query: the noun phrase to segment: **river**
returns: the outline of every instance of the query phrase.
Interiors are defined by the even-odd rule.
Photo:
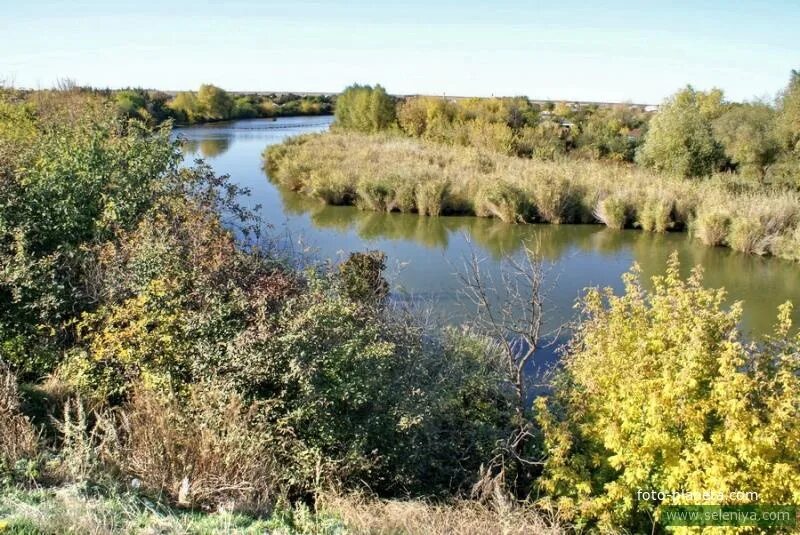
[[[646,277],[663,272],[668,255],[677,250],[685,271],[698,264],[704,269],[706,285],[727,288],[730,300],[744,300],[743,329],[754,335],[771,331],[779,304],[790,299],[800,307],[800,267],[787,261],[742,254],[723,248],[709,248],[681,233],[654,234],[633,230],[614,231],[599,225],[511,225],[488,219],[469,217],[422,217],[412,214],[390,214],[360,211],[352,207],[332,207],[272,185],[261,166],[263,148],[289,136],[327,130],[331,117],[295,117],[245,120],[176,129],[176,134],[186,139],[186,153],[206,159],[219,174],[228,173],[237,184],[251,189],[250,205],[259,204],[261,217],[274,227],[272,232],[290,237],[297,248],[321,259],[339,259],[351,251],[378,249],[388,254],[388,272],[395,300],[411,300],[441,316],[456,320],[468,314],[455,272],[463,269],[464,261],[473,249],[484,261],[484,270],[497,274],[503,254],[520,253],[523,243],[538,241],[546,270],[548,326],[553,327],[575,317],[574,302],[588,286],[621,287],[621,276],[637,261]]]

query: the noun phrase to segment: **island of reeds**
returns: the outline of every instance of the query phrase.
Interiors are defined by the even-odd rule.
[[[800,75],[794,71],[790,83],[774,105],[760,102],[727,102],[720,90],[703,92],[687,87],[666,100],[657,110],[634,105],[537,104],[525,98],[453,99],[434,97],[391,98],[381,87],[352,86],[339,97],[334,128],[330,133],[304,136],[268,148],[264,155],[270,178],[289,188],[333,205],[348,204],[367,210],[411,212],[429,216],[460,214],[497,218],[509,223],[598,223],[617,229],[632,227],[654,232],[685,231],[708,246],[726,246],[741,252],[800,260]]]

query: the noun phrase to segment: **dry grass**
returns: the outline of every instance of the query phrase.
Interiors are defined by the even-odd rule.
[[[326,496],[320,500],[319,510],[335,514],[355,533],[381,535],[385,534],[464,535],[488,535],[492,534],[515,535],[552,535],[566,533],[566,529],[559,521],[557,515],[546,515],[534,509],[508,505],[499,507],[491,507],[468,501],[439,505],[417,500],[410,501],[369,499],[357,496]]]
[[[800,224],[800,194],[766,188],[752,190],[737,188],[725,175],[706,180],[688,180],[627,165],[575,160],[543,161],[512,157],[468,147],[448,146],[386,134],[374,135],[334,132],[300,137],[269,148],[265,153],[271,178],[290,188],[332,204],[353,204],[365,210],[415,212],[426,215],[466,214],[497,218],[509,223],[601,223],[613,228],[634,227],[653,232],[690,229],[697,238],[709,245],[723,245],[747,253],[796,258],[799,247],[797,229]]]
[[[15,490],[0,494],[0,533],[51,535],[74,534],[113,535],[122,533],[144,535],[167,534],[266,534],[296,535],[300,534],[329,535],[348,533],[340,521],[331,517],[320,517],[301,507],[282,510],[271,518],[256,518],[227,511],[208,513],[173,509],[130,492],[88,492],[84,487],[72,485],[53,489]]]
[[[228,510],[260,513],[268,510],[290,487],[285,451],[290,451],[273,430],[262,421],[255,406],[247,406],[238,396],[222,394],[220,390],[201,384],[183,399],[170,398],[142,389],[119,412],[112,423],[104,426],[109,432],[103,438],[104,462],[115,465],[120,473],[141,481],[141,487],[178,505],[214,509],[222,506]]]
[[[33,459],[38,455],[39,443],[39,434],[27,416],[23,415],[21,411],[21,404],[16,377],[4,364],[0,363],[0,473],[5,469],[11,469],[20,460]]]

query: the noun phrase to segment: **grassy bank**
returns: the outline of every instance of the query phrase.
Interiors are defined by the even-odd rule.
[[[222,511],[210,514],[176,509],[128,491],[116,492],[102,492],[72,485],[54,489],[11,490],[0,496],[0,534],[44,535],[67,533],[89,533],[100,535],[120,533],[132,534],[143,533],[198,534],[227,533],[236,534],[279,533],[283,534],[308,533],[347,533],[343,522],[331,515],[313,513],[305,506],[274,511],[269,517],[259,518],[237,513]]]
[[[252,535],[267,533],[286,535],[303,534],[326,535],[373,534],[479,535],[501,531],[507,534],[540,534],[553,535],[567,532],[553,520],[518,507],[500,511],[468,502],[460,502],[445,506],[416,501],[366,499],[358,496],[331,496],[315,511],[301,504],[293,507],[276,508],[267,516],[257,517],[223,510],[211,512],[181,510],[159,503],[130,491],[104,492],[71,485],[58,488],[27,490],[11,489],[0,496],[0,534],[29,535],[43,535],[67,533],[90,533],[98,535],[127,534],[210,534],[218,533]]]
[[[365,210],[415,212],[424,215],[469,214],[481,217],[495,217],[509,223],[601,223],[613,228],[633,227],[652,232],[686,230],[708,246],[724,245],[741,252],[800,260],[800,194],[731,180],[721,175],[705,180],[688,180],[628,166],[586,161],[543,161],[515,158],[471,148],[434,144],[390,134],[371,135],[339,132],[304,136],[267,148],[264,156],[272,179],[294,190],[336,205],[355,205]]]

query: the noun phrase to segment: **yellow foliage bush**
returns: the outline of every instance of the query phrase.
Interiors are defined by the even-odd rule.
[[[664,276],[653,277],[653,291],[645,291],[636,268],[624,277],[625,292],[616,296],[611,289],[590,291],[582,303],[584,316],[566,357],[560,385],[552,396],[536,400],[539,417],[549,455],[542,481],[543,490],[572,507],[575,515],[606,528],[650,529],[651,514],[657,518],[661,504],[735,503],[742,498],[731,492],[756,492],[760,504],[791,504],[800,501],[800,336],[791,334],[791,304],[781,306],[774,335],[758,343],[745,342],[739,330],[741,303],[724,306],[725,291],[703,288],[701,271],[696,268],[688,279],[681,278],[677,255],[673,255]],[[660,503],[641,499],[640,491],[700,493],[671,497]],[[705,491],[716,497],[710,502],[701,499]]]
[[[180,307],[169,282],[163,279],[153,279],[141,293],[118,304],[100,308],[97,312],[86,314],[78,325],[78,331],[86,343],[87,352],[77,352],[62,365],[62,375],[88,394],[103,399],[124,394],[138,381],[143,381],[145,386],[164,389],[181,384],[181,380],[187,373],[191,349],[184,333],[185,312]]]

